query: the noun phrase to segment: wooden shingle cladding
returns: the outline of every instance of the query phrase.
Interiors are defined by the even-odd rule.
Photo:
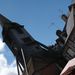
[[[50,64],[45,61],[44,60],[33,57],[31,57],[27,64],[28,75],[55,75],[55,71],[56,67],[55,62],[54,64]],[[22,74],[25,75],[25,72]]]
[[[69,60],[73,58],[74,56],[75,58],[75,28],[74,28],[70,35],[70,37],[68,39],[67,43],[65,45],[64,52],[63,56],[64,55],[67,60]]]
[[[61,60],[62,62],[63,63],[59,62],[61,63],[57,63],[57,69],[58,67],[57,71],[59,69],[61,72],[62,70],[61,69],[63,69],[65,65],[66,65],[69,60],[75,57],[75,4],[73,5],[71,5],[70,8],[69,14],[66,24],[65,22],[65,26],[63,30],[64,31],[67,33],[67,38],[66,38],[63,50],[63,60]]]
[[[73,57],[75,57],[75,4],[71,6],[71,12],[70,12],[70,15],[69,18],[68,18],[69,20],[68,21],[69,23],[67,23],[67,28],[66,29],[68,36],[65,43],[64,53],[63,53],[63,56],[67,59],[67,61],[73,58]],[[72,20],[72,21],[71,20]],[[70,24],[69,24],[70,23]]]

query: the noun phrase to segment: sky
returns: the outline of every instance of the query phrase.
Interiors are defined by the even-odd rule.
[[[68,10],[68,6],[70,5],[72,0],[0,0],[0,14],[1,14],[5,16],[9,19],[14,22],[16,22],[22,25],[24,25],[24,27],[31,35],[35,40],[39,41],[44,44],[48,46],[54,44],[55,44],[56,37],[57,39],[58,37],[56,35],[56,30],[60,29],[61,30],[62,30],[64,26],[64,22],[61,19],[61,15],[63,14],[67,14]],[[17,69],[16,68],[16,66],[13,66],[16,64],[15,59],[13,55],[9,49],[6,45],[6,44],[2,42],[2,37],[1,32],[2,30],[0,26],[0,73],[1,73],[0,75],[17,75],[17,74],[16,70],[15,71],[12,69]]]

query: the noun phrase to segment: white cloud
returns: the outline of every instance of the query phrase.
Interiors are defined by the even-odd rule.
[[[0,54],[0,68],[3,67],[7,66],[7,61],[3,54]]]
[[[14,60],[10,66],[12,67],[16,66],[16,60]]]
[[[1,38],[0,39],[0,51],[1,53],[4,49],[5,43],[4,44]]]
[[[9,65],[8,66],[7,60],[4,55],[5,54],[0,54],[0,75],[18,75],[17,72],[16,61],[15,60]]]
[[[15,60],[9,65],[7,60],[3,53],[4,49],[5,50],[4,46],[5,48],[5,43],[3,43],[1,37],[0,40],[0,53],[1,51],[0,56],[0,75],[18,75],[17,71],[16,60]],[[11,58],[10,57],[10,59],[11,59]]]

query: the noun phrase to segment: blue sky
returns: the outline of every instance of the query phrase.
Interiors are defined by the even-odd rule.
[[[61,19],[61,14],[65,13],[66,14],[67,14],[68,8],[69,4],[70,6],[71,0],[0,0],[0,13],[7,17],[8,18],[12,21],[18,22],[19,24],[24,25],[24,26],[27,30],[34,38],[35,39],[41,42],[46,45],[50,45],[54,44],[57,37],[56,34],[56,30],[58,29],[62,30],[64,26],[64,22]],[[3,52],[8,61],[9,65],[13,60],[14,58],[7,46],[5,44],[5,51]],[[0,30],[1,32],[1,28],[0,26]],[[0,36],[1,38],[1,34],[0,32]],[[10,59],[11,57],[11,61]]]

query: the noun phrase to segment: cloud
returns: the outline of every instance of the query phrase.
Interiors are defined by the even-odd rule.
[[[4,50],[5,42],[4,44],[1,38],[0,39],[0,52],[4,51]]]
[[[10,66],[12,67],[16,66],[16,60],[14,60]]]
[[[0,75],[18,75],[17,72],[16,61],[14,60],[10,65],[7,63],[7,59],[5,58],[4,54],[0,54]]]
[[[14,60],[9,66],[7,58],[5,57],[3,51],[4,53],[5,47],[5,42],[4,44],[1,38],[0,39],[0,75],[18,75],[17,71],[16,60]],[[11,56],[9,60],[12,58]]]

